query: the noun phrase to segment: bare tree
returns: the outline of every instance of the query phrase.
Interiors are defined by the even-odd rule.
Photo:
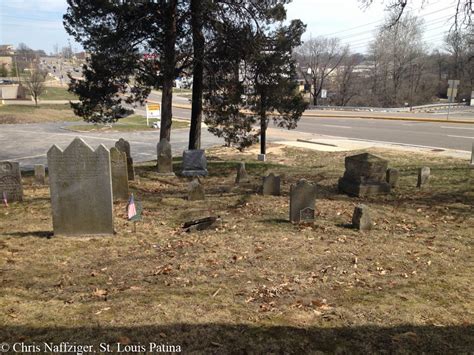
[[[339,106],[346,106],[352,98],[358,94],[360,90],[360,85],[357,85],[360,79],[355,71],[356,66],[360,64],[363,60],[362,56],[353,54],[348,56],[344,59],[336,73],[335,80],[334,78],[335,86],[335,104]]]
[[[372,74],[372,91],[378,99],[378,104],[385,106],[399,105],[407,101],[411,103],[414,96],[419,90],[421,78],[421,72],[423,68],[423,63],[426,53],[422,39],[422,21],[415,17],[411,16],[406,16],[397,21],[393,26],[386,26],[381,29],[376,36],[375,40],[370,44],[370,54],[374,64]],[[385,23],[393,23],[394,17],[390,16]]]
[[[38,68],[33,68],[29,73],[25,80],[25,84],[30,93],[34,100],[36,107],[38,104],[38,99],[43,93],[45,89],[45,82],[47,73],[43,71]]]
[[[343,46],[338,38],[332,38],[318,37],[310,39],[297,49],[296,54],[296,58],[299,65],[300,71],[304,78],[307,85],[311,86],[311,94],[314,106],[318,104],[318,98],[329,76],[339,67],[342,62],[348,55],[348,46]]]

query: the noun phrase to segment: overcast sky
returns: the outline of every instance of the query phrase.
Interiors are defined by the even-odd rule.
[[[305,39],[321,35],[340,37],[343,42],[351,45],[352,50],[356,52],[364,52],[377,27],[381,25],[386,13],[382,4],[382,0],[374,0],[374,4],[367,9],[363,8],[358,0],[294,0],[287,6],[288,12],[288,19],[300,18],[307,26],[307,31],[304,36]],[[67,8],[66,0],[0,0],[0,44],[12,44],[16,47],[21,41],[34,49],[43,49],[48,53],[53,51],[54,45],[58,44],[60,48],[68,44],[68,37],[62,25],[62,16]],[[421,5],[424,0],[410,0],[409,12],[424,18],[425,22],[425,41],[433,47],[440,46],[445,32],[449,29],[454,10],[455,0],[427,0],[425,6]],[[80,49],[71,39],[73,47]]]

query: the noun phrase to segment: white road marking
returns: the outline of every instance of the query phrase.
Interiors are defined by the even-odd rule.
[[[322,126],[334,128],[341,128],[348,129],[352,129],[352,127],[346,126],[335,125],[331,125],[323,124]]]
[[[39,154],[41,155],[30,156],[15,158],[10,158],[13,160],[22,160],[26,159],[35,158],[46,156],[46,154]]]
[[[448,137],[461,138],[470,139],[474,139],[474,137],[466,136],[450,135],[448,135]]]
[[[463,127],[447,126],[441,126],[441,128],[452,129],[470,130],[474,130],[474,128],[467,127]]]

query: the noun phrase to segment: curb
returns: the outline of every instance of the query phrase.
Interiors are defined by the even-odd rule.
[[[302,114],[302,117],[316,117],[351,118],[366,119],[393,120],[408,121],[423,122],[444,123],[467,124],[474,124],[474,120],[457,120],[459,119],[451,120],[431,118],[402,117],[396,116],[373,116],[367,115],[345,114],[333,114],[311,113],[306,112]],[[191,109],[191,105],[176,104],[171,105],[176,108],[185,109]]]

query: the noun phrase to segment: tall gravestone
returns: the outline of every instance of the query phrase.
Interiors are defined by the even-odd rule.
[[[169,142],[166,138],[162,138],[157,146],[157,161],[158,173],[161,175],[174,175],[173,169],[172,158],[172,150],[171,146]]]
[[[244,162],[242,162],[238,164],[237,169],[237,173],[235,181],[236,184],[244,183],[248,183],[250,180],[250,179],[246,170]]]
[[[112,178],[113,200],[128,200],[129,196],[128,176],[127,163],[127,158],[125,152],[120,151],[116,148],[111,148],[110,150],[111,170]]]
[[[18,162],[1,161],[0,164],[0,199],[3,199],[4,195],[6,197],[8,202],[13,201],[23,201],[23,189],[22,185],[21,176],[20,166]]]
[[[276,176],[272,173],[267,176],[263,178],[262,194],[264,195],[268,195],[279,196],[281,193],[281,178],[280,176]]]
[[[115,148],[116,148],[126,154],[127,164],[128,180],[129,180],[133,181],[135,176],[134,168],[133,163],[133,159],[131,156],[131,152],[130,143],[122,138],[120,138],[115,144]]]
[[[45,179],[46,175],[45,166],[40,164],[41,165],[35,165],[34,167],[34,171],[35,183],[40,185],[44,185],[45,183]]]
[[[207,166],[207,162],[204,150],[198,149],[196,150],[185,150],[183,153],[183,166],[182,175],[187,176],[208,176]]]
[[[315,216],[316,186],[307,182],[306,180],[301,180],[295,185],[291,185],[290,190],[290,209],[289,214],[290,222],[297,223],[314,222]]]
[[[345,171],[343,177],[339,179],[338,187],[340,191],[346,193],[351,196],[358,196],[358,197],[370,195],[390,193],[391,189],[390,184],[386,182],[386,174],[388,163],[388,161],[368,153],[345,157]]]
[[[71,144],[63,151],[55,145],[50,148],[47,154],[53,221],[54,234],[68,236],[93,234],[113,234],[113,214],[112,185],[110,153],[104,145],[100,145],[95,151],[80,138],[75,138]]]

